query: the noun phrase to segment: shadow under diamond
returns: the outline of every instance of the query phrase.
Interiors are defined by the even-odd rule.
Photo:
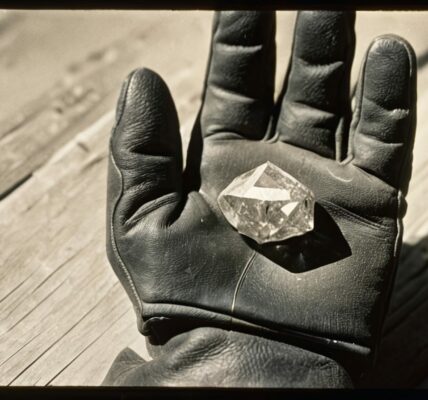
[[[352,252],[347,242],[335,221],[323,207],[318,203],[316,203],[314,213],[314,229],[300,236],[294,237],[283,241],[267,243],[262,245],[258,244],[253,240],[247,237],[244,238],[248,245],[272,261],[293,273],[302,273],[326,265],[336,262],[350,256]]]

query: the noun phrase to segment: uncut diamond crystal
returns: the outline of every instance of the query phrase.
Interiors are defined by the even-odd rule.
[[[312,191],[290,175],[272,163],[267,162],[235,178],[218,196],[218,203],[224,215],[230,224],[240,233],[253,239],[260,244],[284,240],[292,237],[301,235],[313,229],[314,223],[314,211],[315,199]]]

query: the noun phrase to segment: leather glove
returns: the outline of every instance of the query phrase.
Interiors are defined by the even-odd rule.
[[[104,385],[135,386],[156,386],[226,387],[293,388],[343,388],[352,386],[351,380],[345,370],[330,358],[277,341],[258,336],[209,327],[195,329],[175,336],[162,346],[162,354],[158,354],[152,361],[145,361],[129,348],[122,351],[116,358],[104,381]]]
[[[177,337],[212,333],[221,337],[227,330],[283,344],[285,359],[288,345],[301,351],[302,360],[308,353],[337,361],[356,380],[375,356],[402,241],[402,220],[406,207],[404,197],[409,183],[415,127],[416,73],[415,55],[410,45],[401,38],[389,35],[376,38],[365,55],[351,113],[349,83],[354,47],[354,13],[305,11],[298,14],[292,56],[282,93],[274,103],[275,43],[275,15],[269,12],[220,12],[215,15],[210,58],[200,111],[193,130],[184,173],[178,118],[170,93],[160,77],[148,69],[134,71],[125,82],[118,104],[116,123],[112,133],[108,184],[107,249],[109,260],[132,301],[136,312],[140,331],[149,338],[149,350],[154,357],[167,357],[168,344]],[[261,245],[241,235],[228,224],[217,204],[217,196],[234,178],[269,160],[296,178],[314,192],[316,200],[314,231],[286,241]]]

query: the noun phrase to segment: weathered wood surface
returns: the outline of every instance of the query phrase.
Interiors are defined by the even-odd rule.
[[[198,107],[209,43],[211,12],[44,12],[0,12],[0,198],[0,385],[98,385],[118,352],[128,345],[147,358],[142,337],[138,333],[130,303],[108,264],[105,253],[105,196],[107,140],[114,116],[113,110],[121,82],[128,72],[139,66],[146,66],[159,72],[166,80],[176,101],[182,127],[183,147],[187,146],[190,129]],[[391,31],[404,36],[414,45],[420,60],[418,133],[415,155],[415,172],[409,196],[409,211],[405,221],[406,241],[375,381],[384,386],[418,386],[428,373],[428,329],[428,298],[426,290],[428,255],[428,211],[424,197],[428,192],[428,115],[428,68],[425,64],[428,47],[428,13],[362,13],[357,20],[358,45],[353,76],[355,81],[362,55],[373,36]],[[288,59],[294,13],[280,13],[278,24],[278,89]]]

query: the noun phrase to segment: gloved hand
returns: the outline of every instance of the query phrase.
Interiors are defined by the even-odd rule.
[[[275,13],[247,12],[222,12],[215,15],[211,52],[201,108],[193,131],[184,174],[178,119],[169,91],[159,76],[147,69],[135,71],[127,78],[120,96],[111,142],[108,189],[107,246],[109,260],[133,302],[141,331],[150,338],[149,349],[154,357],[166,357],[167,343],[200,327],[240,332],[299,347],[304,352],[336,360],[356,379],[373,359],[388,301],[402,240],[402,220],[406,207],[404,197],[409,183],[415,127],[416,73],[415,57],[411,46],[398,36],[384,36],[376,39],[370,47],[363,63],[352,114],[348,90],[354,49],[353,14],[337,12],[299,12],[296,24],[292,58],[283,91],[277,102],[273,100],[275,60]],[[217,204],[217,196],[234,178],[269,160],[314,191],[316,202],[314,231],[285,241],[261,245],[239,234],[226,220]]]

